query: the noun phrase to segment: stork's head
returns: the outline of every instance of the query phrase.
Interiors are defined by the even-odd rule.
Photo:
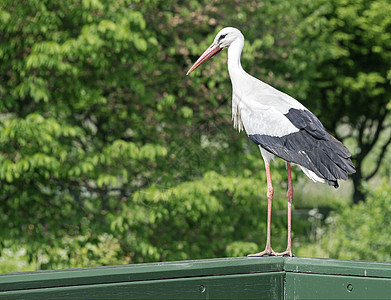
[[[244,40],[242,33],[238,29],[231,27],[226,27],[221,30],[216,36],[213,43],[211,45],[199,58],[189,70],[186,74],[187,76],[200,65],[205,61],[217,54],[222,50],[229,47],[234,41],[239,40]]]

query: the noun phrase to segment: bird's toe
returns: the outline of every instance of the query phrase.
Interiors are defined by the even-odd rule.
[[[291,249],[288,250],[288,248],[286,251],[279,253],[275,253],[276,256],[283,256],[294,257],[294,255]]]
[[[253,254],[249,254],[248,257],[254,257],[271,256],[275,256],[278,254],[271,248],[266,248],[265,250],[258,253]]]

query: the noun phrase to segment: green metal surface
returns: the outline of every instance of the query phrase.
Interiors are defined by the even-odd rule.
[[[283,258],[271,257],[263,258],[234,258],[212,259],[188,261],[157,263],[103,267],[72,269],[48,271],[29,272],[9,274],[0,274],[0,292],[22,289],[45,288],[64,286],[128,282],[194,277],[236,274],[246,274],[258,272],[282,271],[284,267],[284,262]]]
[[[121,283],[64,287],[60,287],[48,289],[35,289],[11,292],[6,293],[6,299],[283,299],[283,291],[281,288],[283,285],[284,276],[283,272],[274,272],[276,273],[232,275],[211,276],[191,278],[165,279],[154,281],[141,281],[129,283],[125,282]]]
[[[284,258],[284,270],[288,272],[313,273],[331,274],[340,275],[350,275],[368,277],[376,277],[391,278],[391,264],[382,262],[359,261],[339,260],[326,259],[308,258],[288,258]]]
[[[289,273],[286,274],[286,299],[391,299],[391,278],[362,277],[356,276],[347,276],[335,275],[317,274]]]
[[[132,265],[33,272],[6,274],[0,274],[0,299],[391,299],[391,264],[385,263],[334,260],[326,259],[266,257],[258,258],[230,258]]]

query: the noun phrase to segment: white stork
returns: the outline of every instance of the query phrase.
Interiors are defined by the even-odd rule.
[[[219,32],[211,45],[200,57],[189,70],[186,75],[190,74],[194,70],[205,61],[224,49],[228,47],[228,69],[232,84],[233,91],[232,100],[232,116],[234,127],[240,131],[244,129],[251,140],[258,145],[265,163],[267,179],[267,196],[268,202],[267,225],[267,238],[265,250],[248,256],[276,255],[281,256],[293,256],[291,242],[291,210],[293,191],[291,176],[291,163],[298,165],[305,174],[315,182],[325,183],[331,186],[338,187],[338,179],[346,180],[349,173],[355,173],[355,168],[351,161],[351,155],[348,149],[339,141],[325,131],[324,127],[317,117],[295,99],[250,75],[242,68],[240,60],[241,54],[244,44],[244,37],[238,29],[230,27],[226,27]],[[271,246],[270,234],[272,201],[274,193],[270,170],[270,161],[276,156],[285,160],[288,174],[288,189],[287,193],[288,207],[288,231],[287,250],[281,253],[274,252]]]

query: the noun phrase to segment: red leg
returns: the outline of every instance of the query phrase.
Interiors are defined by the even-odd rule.
[[[270,167],[269,163],[266,163],[267,186],[267,188],[268,208],[267,221],[267,238],[265,250],[261,252],[255,254],[251,254],[247,256],[253,257],[257,257],[267,255],[277,255],[271,247],[271,218],[272,202],[274,193],[274,189],[273,189],[271,176]]]
[[[293,188],[291,176],[291,167],[289,162],[287,162],[288,183],[287,199],[288,201],[288,217],[287,215],[288,221],[288,233],[287,248],[284,252],[280,253],[275,254],[281,256],[293,256],[291,241],[291,215],[293,196]]]

